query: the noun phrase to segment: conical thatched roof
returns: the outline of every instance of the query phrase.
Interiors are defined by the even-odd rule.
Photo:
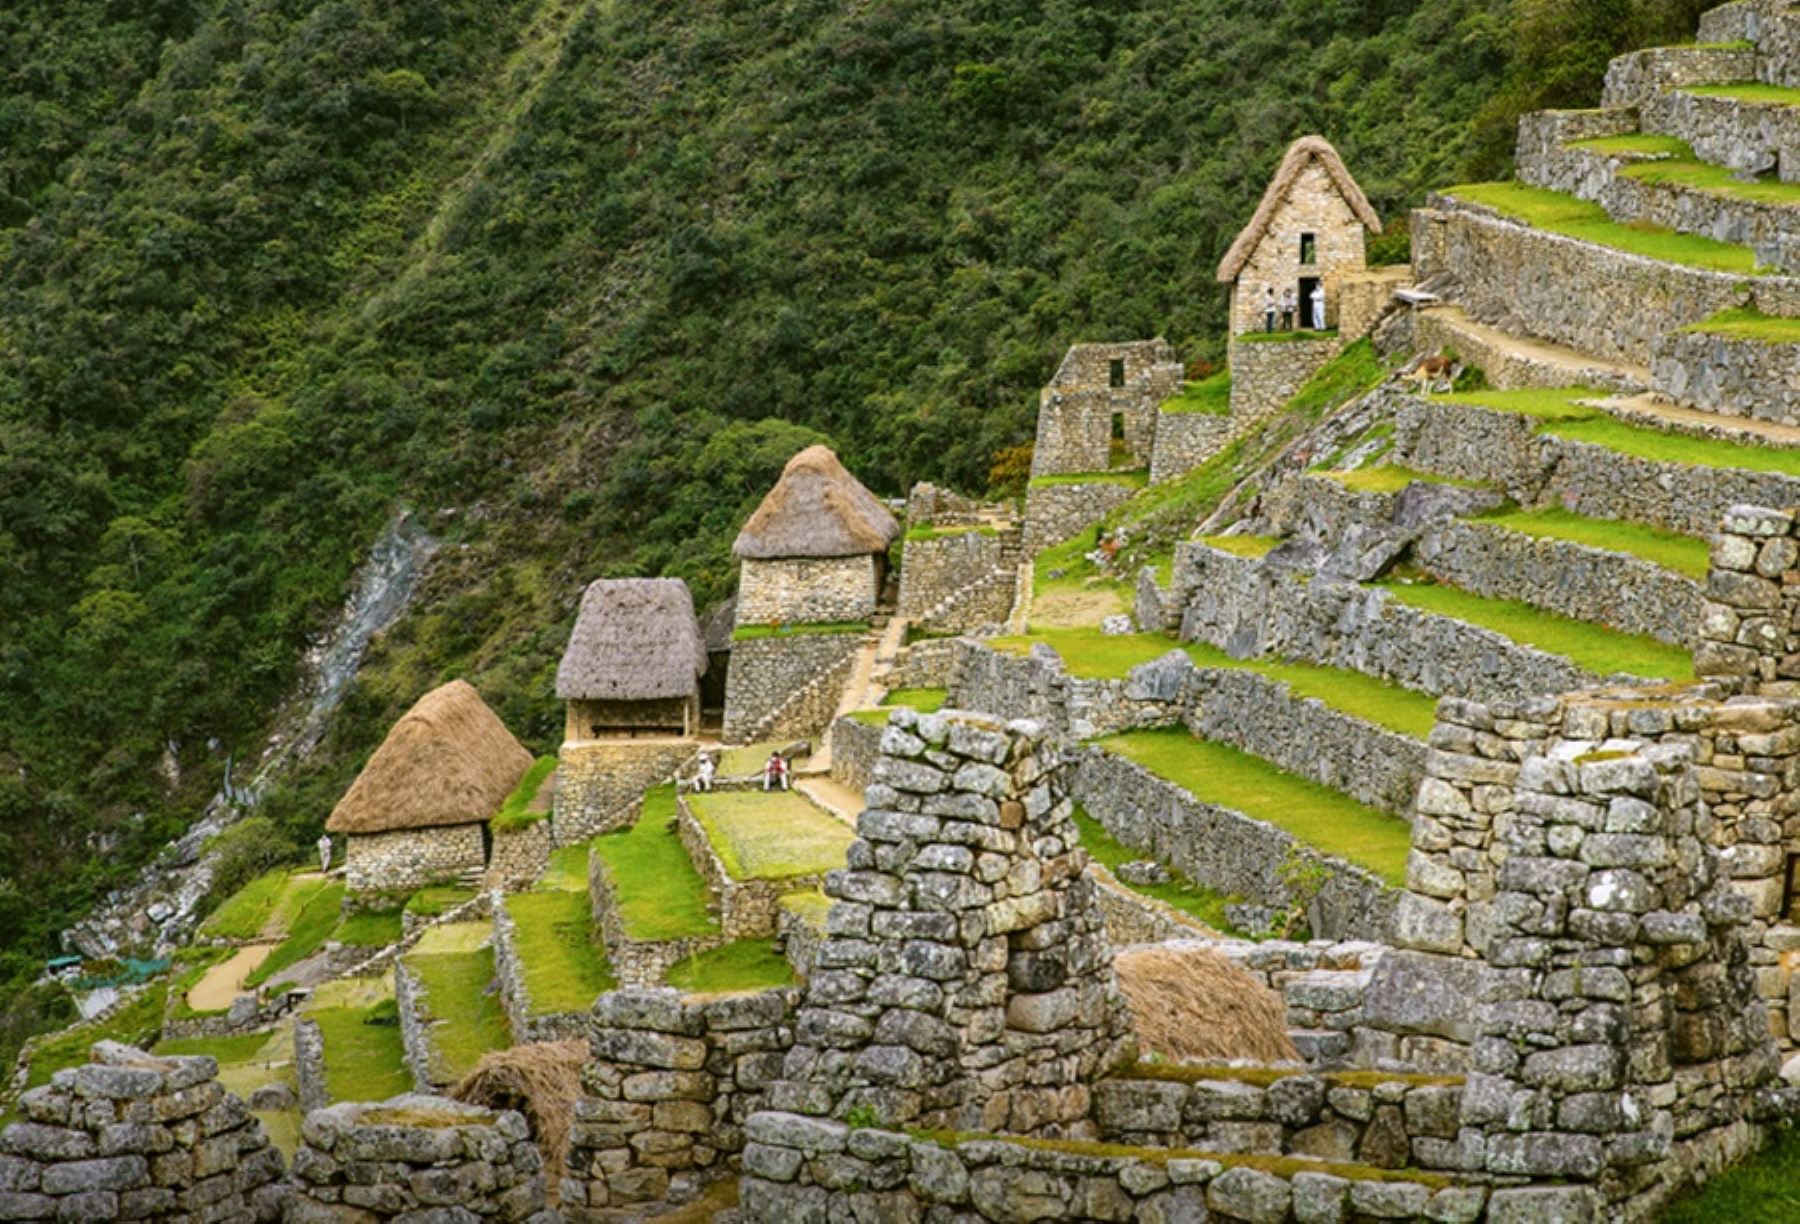
[[[788,462],[781,477],[750,518],[735,542],[734,554],[743,559],[850,557],[884,552],[900,531],[899,524],[882,503],[848,472],[829,448],[818,444],[799,453]]]
[[[706,667],[706,653],[688,586],[679,579],[597,580],[586,589],[573,633],[558,670],[555,695],[562,700],[630,701],[689,697]]]
[[[1267,232],[1279,208],[1308,164],[1315,159],[1321,163],[1338,191],[1364,226],[1378,235],[1382,230],[1380,218],[1332,145],[1320,135],[1310,135],[1298,139],[1290,146],[1251,220],[1228,251],[1218,270],[1218,281],[1230,282],[1236,279]]]
[[[458,679],[425,694],[394,726],[330,816],[326,828],[333,833],[363,834],[483,822],[495,814],[534,760],[469,684]]]

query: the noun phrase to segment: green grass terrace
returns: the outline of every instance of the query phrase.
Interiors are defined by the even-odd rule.
[[[1225,917],[1225,906],[1241,899],[1223,895],[1188,880],[1171,869],[1171,880],[1165,884],[1135,885],[1119,879],[1120,887],[1156,900],[1223,934],[1238,936]],[[1092,859],[1117,877],[1118,868],[1125,864],[1142,860],[1149,857],[1122,844],[1098,821],[1077,805],[1073,814],[1082,845]]]
[[[1136,489],[1146,488],[1149,482],[1148,469],[1130,469],[1048,475],[1031,478],[1029,488],[1039,488],[1093,484],[1114,484]]]
[[[1800,343],[1800,319],[1766,314],[1752,308],[1738,308],[1719,312],[1686,329],[1690,332],[1719,336],[1726,339],[1771,344],[1787,344]],[[1792,184],[1797,194],[1795,203],[1800,203],[1800,184]]]
[[[795,984],[796,977],[786,957],[776,950],[773,939],[743,939],[689,957],[672,966],[665,978],[669,985],[688,994],[717,994],[759,991]]]
[[[1297,697],[1314,698],[1336,710],[1401,734],[1424,739],[1434,723],[1436,698],[1353,671],[1271,658],[1237,659],[1206,643],[1180,643],[1155,633],[1108,636],[1095,629],[1080,629],[992,639],[988,644],[996,649],[1024,656],[1038,642],[1055,649],[1070,675],[1080,679],[1118,680],[1126,678],[1132,669],[1178,649],[1200,667],[1250,671],[1288,684]]]
[[[720,925],[709,907],[709,890],[680,841],[675,825],[677,813],[675,789],[672,784],[655,787],[646,793],[642,811],[631,828],[595,837],[589,844],[602,863],[614,890],[616,903],[626,935],[633,940],[653,942],[717,934]]]
[[[852,712],[851,717],[871,725],[885,726],[893,709],[900,707],[909,708],[923,714],[935,713],[944,707],[948,695],[947,690],[940,688],[905,688],[887,691],[878,708]]]
[[[1695,580],[1704,581],[1708,573],[1709,547],[1706,540],[1627,521],[1595,519],[1557,508],[1526,510],[1512,508],[1484,514],[1473,520],[1537,538],[1577,544],[1629,555]]]
[[[1377,494],[1397,494],[1416,482],[1466,488],[1478,487],[1476,482],[1418,472],[1398,465],[1379,464],[1350,470],[1315,470],[1309,474],[1327,478],[1353,492]]]
[[[1628,456],[1652,462],[1764,472],[1800,477],[1800,450],[1740,443],[1669,432],[1621,421],[1588,401],[1610,398],[1611,392],[1584,388],[1495,391],[1487,390],[1431,396],[1434,402],[1516,413],[1538,419],[1540,433],[1600,446]]]
[[[1362,804],[1338,792],[1286,772],[1257,757],[1228,746],[1196,738],[1182,729],[1134,731],[1097,740],[1097,746],[1134,762],[1183,789],[1202,802],[1238,812],[1281,829],[1320,852],[1367,869],[1390,885],[1403,886],[1411,832],[1405,821]]]
[[[592,918],[589,900],[585,892],[549,890],[515,894],[505,901],[514,923],[517,954],[523,970],[524,983],[534,1014],[540,1015],[585,1012],[599,995],[618,986]]]
[[[714,792],[687,796],[688,807],[727,871],[735,879],[779,880],[814,875],[842,867],[854,833],[849,827],[797,793],[756,791]]]
[[[1651,184],[1674,186],[1711,195],[1776,206],[1800,206],[1800,184],[1783,182],[1771,177],[1745,182],[1723,167],[1701,161],[1686,142],[1674,137],[1648,133],[1638,133],[1572,142],[1570,147],[1624,160],[1619,174]]]
[[[1158,411],[1165,413],[1195,413],[1204,415],[1227,416],[1230,412],[1231,380],[1229,370],[1222,370],[1205,379],[1185,382],[1182,391],[1161,404]]]
[[[1484,208],[1534,228],[1664,262],[1705,270],[1753,276],[1764,272],[1752,248],[1644,223],[1623,224],[1613,220],[1600,205],[1553,191],[1515,182],[1495,182],[1462,185],[1446,189],[1442,195]]]
[[[470,1072],[485,1053],[511,1046],[510,1029],[494,985],[495,961],[493,947],[487,946],[469,952],[415,953],[406,957],[406,967],[416,974],[424,990],[429,1013],[437,1022],[430,1027],[430,1042],[448,1079],[454,1083]]]
[[[327,1093],[333,1101],[380,1101],[412,1090],[412,1080],[404,1062],[404,1046],[392,999],[387,999],[366,1008],[324,1008],[307,1013],[318,1025],[323,1040]]]
[[[1623,674],[1650,680],[1689,682],[1694,679],[1692,656],[1686,649],[1646,636],[1629,634],[1544,611],[1518,601],[1484,597],[1453,586],[1397,576],[1371,585],[1389,591],[1396,599],[1419,610],[1450,617],[1493,631],[1520,644],[1562,657],[1596,676]]]

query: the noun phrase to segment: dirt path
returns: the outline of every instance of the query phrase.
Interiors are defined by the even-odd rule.
[[[231,957],[212,968],[188,991],[187,1005],[195,1011],[214,1011],[227,1009],[242,992],[244,979],[259,966],[274,949],[273,943],[242,947]]]
[[[864,805],[863,796],[827,775],[803,777],[795,782],[795,788],[838,817],[853,826]]]
[[[1594,400],[1596,404],[1613,415],[1632,423],[1649,425],[1688,435],[1711,436],[1742,444],[1770,446],[1787,449],[1800,447],[1800,427],[1752,418],[1729,417],[1683,406],[1654,396],[1646,395]]]

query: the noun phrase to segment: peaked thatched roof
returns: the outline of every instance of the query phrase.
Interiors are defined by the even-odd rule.
[[[689,697],[706,667],[706,653],[688,586],[679,578],[603,580],[592,583],[584,594],[579,615],[558,670],[555,695],[562,700],[630,701]]]
[[[746,559],[850,557],[884,552],[900,531],[899,523],[880,501],[849,473],[829,448],[819,444],[801,451],[788,462],[781,477],[750,518],[735,542],[734,555]]]
[[[332,813],[325,827],[333,833],[364,834],[483,822],[495,814],[534,760],[468,683],[458,679],[425,694],[394,726]]]
[[[1366,228],[1377,234],[1383,230],[1380,218],[1332,145],[1320,135],[1308,135],[1297,140],[1290,146],[1251,220],[1234,242],[1218,269],[1218,281],[1230,282],[1236,279],[1267,232],[1280,206],[1308,164],[1315,158],[1322,164],[1339,193]]]

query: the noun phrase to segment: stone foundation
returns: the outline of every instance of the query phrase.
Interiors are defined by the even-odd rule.
[[[453,880],[468,871],[485,867],[484,824],[475,823],[347,836],[345,878],[351,892],[395,893],[412,891],[432,883]]]
[[[699,745],[693,740],[647,739],[564,743],[559,755],[558,778],[551,829],[555,846],[569,845],[607,831],[630,826],[641,807],[644,792],[686,771],[698,757]]]
[[[1234,336],[1230,349],[1232,429],[1239,431],[1285,406],[1312,376],[1337,356],[1344,345],[1336,333],[1320,339],[1259,341]]]
[[[879,595],[877,561],[871,554],[853,557],[760,560],[742,559],[736,609],[736,623],[739,627],[866,621],[873,616]]]
[[[220,1087],[214,1058],[191,1056],[158,1057],[111,1041],[94,1045],[89,1064],[57,1072],[51,1083],[23,1093],[18,1104],[23,1119],[0,1131],[0,1217],[10,1220],[77,1221],[164,1218],[273,1221],[281,1218],[289,1192],[282,1157],[240,1099]]]

